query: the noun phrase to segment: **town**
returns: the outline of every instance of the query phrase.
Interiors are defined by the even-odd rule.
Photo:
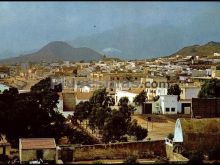
[[[2,161],[9,160],[18,160],[22,163],[34,163],[40,157],[43,162],[62,163],[99,162],[103,163],[108,162],[117,163],[134,160],[142,163],[151,162],[180,162],[185,163],[192,161],[217,162],[219,153],[219,110],[218,106],[219,100],[218,96],[220,71],[219,62],[220,53],[215,53],[210,57],[188,56],[184,57],[180,54],[170,57],[162,57],[154,60],[132,60],[128,61],[106,57],[105,55],[98,61],[80,62],[62,61],[50,63],[43,61],[37,64],[29,63],[24,63],[13,65],[1,65],[0,70],[1,94],[1,111],[9,96],[12,105],[13,95],[15,94],[23,98],[34,92],[43,90],[42,94],[45,92],[49,93],[53,90],[53,97],[47,96],[51,100],[56,97],[54,91],[58,97],[53,103],[51,108],[64,118],[59,120],[63,125],[59,127],[61,131],[65,124],[74,133],[60,135],[56,134],[57,137],[52,137],[53,134],[36,134],[34,138],[28,131],[13,138],[13,128],[2,128],[2,132],[1,149]],[[21,115],[27,114],[19,119],[14,116],[14,121],[28,120],[28,112],[15,112]],[[18,130],[31,124],[27,122],[20,126]],[[5,117],[3,111],[0,116],[1,120]],[[50,106],[46,102],[44,106]],[[38,105],[43,106],[44,102]],[[120,115],[124,111],[128,112]],[[30,104],[24,101],[23,103]]]
[[[205,2],[162,2],[134,1],[104,2],[100,1],[86,2],[82,1],[70,2],[63,1],[41,2],[17,2],[2,1],[0,5],[0,147],[0,164],[220,164],[220,14],[220,3],[215,1]]]

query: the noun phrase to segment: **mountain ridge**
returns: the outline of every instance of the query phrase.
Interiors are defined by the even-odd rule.
[[[102,56],[103,55],[97,52],[92,49],[85,47],[75,48],[71,46],[67,43],[63,41],[52,41],[37,51],[33,53],[21,55],[20,56],[6,59],[0,60],[0,63],[7,64],[15,63],[32,62],[39,62],[44,61],[53,62],[61,60],[74,61],[78,61],[85,60],[83,61],[99,60]]]
[[[220,42],[212,41],[211,41],[207,43],[202,45],[193,45],[185,47],[184,47],[176,52],[170,55],[169,57],[177,55],[188,56],[198,56],[202,57],[207,56],[213,56],[214,53],[220,53]]]

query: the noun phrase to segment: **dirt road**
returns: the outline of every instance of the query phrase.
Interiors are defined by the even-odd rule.
[[[168,120],[165,121],[167,122],[149,122],[138,115],[134,115],[133,117],[132,115],[132,119],[136,119],[138,124],[140,124],[143,128],[147,128],[148,130],[148,135],[146,139],[143,140],[147,140],[149,137],[152,140],[163,140],[167,137],[169,133],[174,133],[175,123],[175,122]]]

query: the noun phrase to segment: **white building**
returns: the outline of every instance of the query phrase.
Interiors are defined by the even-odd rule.
[[[220,53],[214,53],[214,56],[218,56],[219,58],[220,54]]]
[[[165,95],[167,95],[167,88],[157,88],[156,91],[156,96]]]
[[[160,109],[161,107],[160,112],[163,114],[177,114],[178,105],[177,96],[178,95],[161,95],[159,100],[160,104]]]
[[[7,78],[8,76],[8,74],[4,73],[0,73],[0,79]]]
[[[80,92],[87,93],[91,91],[91,87],[87,86],[84,86],[78,90],[80,90]]]
[[[70,62],[68,61],[64,61],[64,64],[62,64],[69,67],[70,66]]]
[[[191,100],[193,98],[197,98],[200,90],[201,90],[201,87],[193,86],[186,86],[182,87],[179,88],[181,88],[181,92],[180,97],[182,99],[186,99],[186,100],[190,99]]]
[[[134,99],[137,95],[137,94],[126,91],[118,90],[116,90],[115,97],[115,105],[118,105],[119,101],[122,97],[127,97],[129,101],[129,104],[132,104]]]
[[[9,87],[5,85],[1,84],[0,85],[0,93],[1,93],[5,90],[9,90]]]

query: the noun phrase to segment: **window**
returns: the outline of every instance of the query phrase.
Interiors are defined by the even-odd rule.
[[[171,111],[174,112],[175,112],[175,108],[171,108]]]
[[[166,108],[166,112],[169,112],[170,110],[170,108]]]

